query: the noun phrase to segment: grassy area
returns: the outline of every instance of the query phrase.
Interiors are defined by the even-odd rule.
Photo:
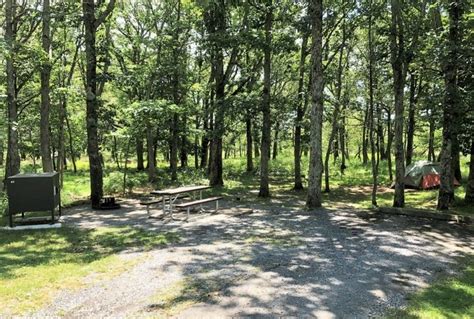
[[[117,254],[126,250],[135,250],[146,251],[154,247],[175,242],[179,240],[178,234],[169,232],[163,233],[150,232],[130,227],[108,228],[101,228],[93,230],[70,228],[65,227],[60,229],[19,231],[0,231],[0,300],[2,300],[1,315],[17,315],[36,310],[49,302],[60,289],[76,289],[82,287],[85,283],[84,279],[93,280],[100,280],[115,276],[128,269],[140,261],[135,259],[128,259]]]
[[[331,161],[330,174],[331,193],[324,195],[326,205],[333,206],[343,204],[352,206],[356,208],[371,208],[371,186],[372,180],[370,166],[363,165],[358,159],[353,158],[347,162],[348,168],[343,176],[339,171],[340,163]],[[193,184],[207,184],[208,181],[204,170],[190,168],[179,168],[178,173],[178,179],[175,183],[169,180],[169,170],[165,162],[159,161],[157,171],[158,181],[151,186],[147,181],[147,173],[134,171],[135,163],[130,163],[126,191],[131,192],[146,194],[152,189]],[[225,187],[217,191],[232,196],[241,196],[253,201],[259,201],[254,194],[248,192],[259,188],[258,168],[252,173],[245,173],[245,159],[237,157],[224,159],[224,173]],[[293,183],[293,158],[291,153],[288,149],[276,159],[270,162],[271,192],[280,196],[304,200],[305,192],[297,193],[292,191]],[[83,159],[77,163],[79,169],[77,173],[67,171],[64,176],[64,187],[62,191],[62,204],[66,206],[88,199],[89,191],[89,177],[87,169],[87,161]],[[438,189],[425,191],[406,190],[406,207],[436,209]],[[122,194],[123,188],[123,172],[109,163],[104,170],[104,193],[109,194]],[[379,180],[380,190],[377,198],[379,206],[392,206],[393,192],[388,188],[391,183],[386,162],[381,162],[380,167]],[[456,189],[456,201],[450,212],[467,215],[474,214],[474,209],[464,204],[465,184]],[[462,157],[461,164],[463,176],[468,176],[467,157]],[[308,163],[308,157],[302,157],[302,165],[305,173]],[[4,194],[0,201],[0,205],[5,209],[6,201]],[[31,167],[26,165],[23,170],[32,171]]]
[[[474,318],[474,256],[466,258],[463,264],[466,265],[464,270],[459,276],[442,280],[426,289],[418,293],[413,295],[407,308],[402,310],[394,310],[388,317],[393,319],[397,318],[428,319],[461,318],[463,319]]]

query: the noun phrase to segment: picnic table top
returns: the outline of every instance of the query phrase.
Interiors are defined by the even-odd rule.
[[[196,191],[201,190],[208,189],[211,187],[209,186],[202,185],[200,186],[186,186],[182,187],[174,188],[159,190],[155,190],[151,192],[151,194],[156,195],[175,195],[183,193]]]

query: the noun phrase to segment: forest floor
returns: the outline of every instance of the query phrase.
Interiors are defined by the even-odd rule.
[[[456,273],[460,258],[474,253],[474,235],[470,229],[463,226],[441,222],[396,216],[366,219],[353,208],[339,206],[309,212],[301,209],[304,203],[300,198],[276,196],[264,203],[248,201],[235,195],[224,202],[218,214],[193,214],[188,222],[148,219],[146,212],[135,200],[126,200],[119,211],[92,212],[86,205],[65,210],[65,228],[93,231],[100,229],[122,229],[121,236],[108,236],[98,240],[93,236],[77,242],[78,233],[67,238],[75,252],[82,253],[81,245],[89,244],[85,250],[112,251],[120,260],[109,265],[111,271],[117,266],[118,272],[105,277],[91,270],[79,280],[81,285],[60,285],[51,287],[50,300],[30,314],[36,316],[95,317],[177,317],[287,316],[331,318],[338,317],[364,318],[384,314],[388,309],[403,307],[411,294],[444,275]],[[235,214],[235,207],[254,209],[252,214]],[[9,242],[12,247],[22,240],[21,235]],[[155,242],[156,238],[161,238],[164,242]],[[16,302],[23,302],[16,294]],[[140,229],[140,234],[131,230]]]

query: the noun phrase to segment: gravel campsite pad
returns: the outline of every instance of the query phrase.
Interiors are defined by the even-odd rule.
[[[145,210],[134,201],[127,201],[119,211],[93,212],[86,207],[78,207],[65,211],[65,223],[79,227],[91,227],[131,225],[155,232],[176,231],[181,239],[176,243],[144,252],[135,251],[123,252],[121,258],[136,258],[141,261],[131,269],[115,277],[92,283],[79,290],[59,292],[52,303],[33,315],[38,316],[92,317],[183,317],[288,316],[328,318],[348,317],[355,318],[378,317],[389,308],[404,306],[408,294],[421,288],[440,276],[456,271],[457,258],[473,253],[473,233],[463,226],[399,216],[374,219],[367,219],[349,209],[326,209],[310,212],[285,208],[272,204],[261,207],[254,205],[252,214],[239,214],[228,208],[233,204],[225,202],[219,214],[193,214],[188,222],[148,219]]]

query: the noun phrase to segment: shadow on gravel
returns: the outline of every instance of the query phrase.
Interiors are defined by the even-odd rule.
[[[189,315],[212,312],[238,316],[322,316],[351,317],[380,315],[386,308],[403,305],[406,294],[422,287],[432,279],[455,268],[457,258],[472,252],[472,233],[460,226],[408,218],[391,217],[386,219],[368,220],[359,217],[349,210],[335,210],[323,209],[312,212],[291,211],[270,207],[274,212],[222,219],[203,225],[191,225],[186,227],[186,235],[177,246],[192,249],[193,255],[191,261],[181,264],[174,262],[163,266],[161,270],[165,273],[168,267],[179,265],[187,279],[178,292],[166,298],[153,300],[154,311],[172,315],[177,308],[182,315],[188,314],[180,305],[194,305],[189,311]]]

